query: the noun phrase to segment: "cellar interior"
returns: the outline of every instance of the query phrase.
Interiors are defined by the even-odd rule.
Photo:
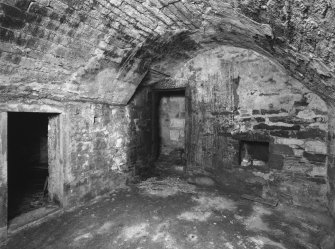
[[[0,243],[5,248],[192,248],[255,249],[280,248],[335,249],[335,103],[334,4],[328,1],[245,1],[97,0],[35,0],[0,0]]]

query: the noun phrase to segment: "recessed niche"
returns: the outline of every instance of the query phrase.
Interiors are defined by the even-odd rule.
[[[153,145],[155,158],[163,159],[164,158],[176,164],[184,164],[185,138],[185,89],[165,89],[163,90],[156,90],[154,91],[153,118],[152,116],[153,124],[153,135],[154,143]]]
[[[259,167],[263,167],[267,166],[269,159],[269,144],[268,142],[248,141],[240,141],[240,165],[244,167],[254,166]]]

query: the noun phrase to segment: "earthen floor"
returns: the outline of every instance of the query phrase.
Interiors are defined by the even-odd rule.
[[[3,248],[14,249],[59,249],[72,248],[89,249],[108,248],[151,249],[166,248],[181,249],[185,248],[214,249],[262,249],[311,249],[318,248],[318,243],[324,232],[331,224],[326,215],[281,205],[272,207],[242,199],[237,195],[224,192],[214,187],[208,188],[194,186],[175,176],[162,179],[158,178],[150,178],[143,182],[111,194],[92,203],[64,213],[41,224],[11,235],[8,244]]]

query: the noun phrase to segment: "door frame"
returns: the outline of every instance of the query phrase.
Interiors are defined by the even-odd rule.
[[[66,137],[64,128],[65,126],[66,118],[63,110],[55,107],[34,105],[8,105],[0,104],[0,243],[4,242],[7,238],[8,230],[8,112],[25,112],[50,114],[48,125],[48,158],[49,182],[48,191],[52,199],[54,200],[62,207],[66,205],[66,201],[64,197],[64,171],[66,154],[66,150],[64,146]]]
[[[155,88],[151,89],[152,103],[151,111],[152,139],[152,145],[151,149],[152,155],[152,159],[155,161],[159,155],[160,144],[159,137],[159,113],[158,115],[159,104],[161,97],[166,93],[180,92],[184,91],[185,103],[185,125],[184,132],[185,132],[184,136],[185,156],[187,162],[187,143],[189,134],[187,130],[189,126],[188,113],[188,104],[189,88],[187,87],[181,87],[179,88],[162,88],[164,89],[159,88],[155,89]],[[186,166],[184,167],[187,167],[187,163],[186,161]]]

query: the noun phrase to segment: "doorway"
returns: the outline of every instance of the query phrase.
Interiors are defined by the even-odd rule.
[[[8,112],[8,165],[7,163],[8,171],[8,222],[19,216],[43,207],[54,207],[55,203],[51,199],[49,193],[49,178],[50,170],[49,146],[50,142],[49,121],[58,116],[57,114],[24,112]]]
[[[152,101],[153,105],[153,154],[155,159],[159,161],[163,161],[169,164],[180,165],[185,165],[185,112],[186,114],[185,105],[185,89],[161,90],[162,89],[153,91],[153,96],[154,100]]]

